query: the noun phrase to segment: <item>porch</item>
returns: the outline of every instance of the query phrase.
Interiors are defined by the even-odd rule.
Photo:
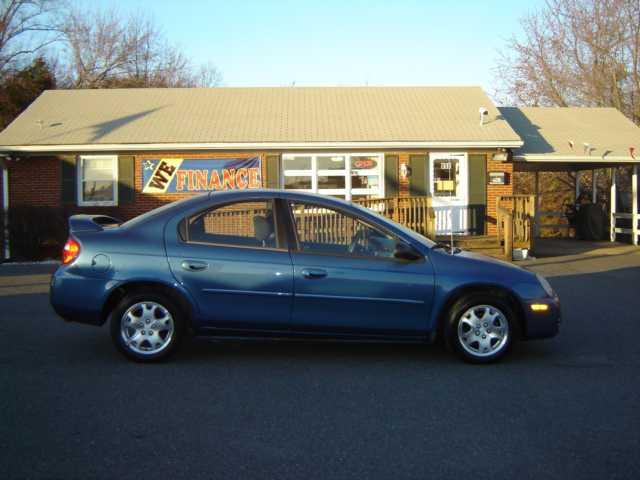
[[[560,212],[539,212],[540,194],[519,194],[496,197],[497,235],[436,235],[436,225],[435,216],[430,197],[423,196],[413,197],[401,197],[361,200],[353,202],[371,209],[432,239],[468,250],[511,261],[514,249],[528,250],[535,258],[543,258],[572,255],[613,255],[635,249],[638,243],[638,220],[637,201],[632,203],[632,213],[621,213],[616,211],[616,190],[615,185],[610,189],[608,202],[611,206],[607,216],[611,219],[609,240],[579,240],[574,237],[556,238],[543,238],[540,233],[550,228],[574,228],[568,223],[562,223],[557,219],[564,214]],[[618,219],[635,218],[636,232],[631,228],[616,227]],[[630,233],[632,237],[631,245],[620,240],[620,233]],[[632,184],[637,186],[637,167],[633,167]],[[574,194],[576,202],[581,194],[579,187]],[[594,198],[601,193],[596,187]]]

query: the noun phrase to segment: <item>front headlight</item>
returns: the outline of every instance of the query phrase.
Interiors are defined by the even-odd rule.
[[[555,297],[555,293],[552,287],[548,281],[545,277],[539,274],[536,274],[536,276],[544,290],[550,298],[551,297]]]

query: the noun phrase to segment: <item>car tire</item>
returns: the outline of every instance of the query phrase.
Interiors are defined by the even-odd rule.
[[[128,294],[119,302],[110,315],[110,327],[112,339],[117,349],[129,359],[140,362],[150,362],[159,361],[168,357],[176,351],[182,339],[185,329],[185,321],[183,313],[170,298],[157,292]]]
[[[458,300],[449,311],[446,326],[447,346],[466,362],[478,364],[492,363],[503,357],[509,351],[519,334],[519,324],[517,316],[509,303],[499,296],[487,294],[476,294],[465,296]]]

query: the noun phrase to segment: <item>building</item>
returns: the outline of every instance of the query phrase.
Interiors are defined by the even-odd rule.
[[[611,135],[615,135],[615,161],[635,162],[633,145],[640,140],[639,129],[615,110],[545,109],[498,109],[479,87],[343,87],[309,88],[271,88],[60,90],[46,91],[0,135],[0,154],[3,158],[3,207],[22,205],[62,207],[69,213],[99,212],[126,219],[185,196],[212,190],[268,187],[311,191],[350,199],[431,196],[437,233],[492,234],[496,232],[496,197],[513,194],[512,172],[528,160],[567,166],[578,157],[568,145],[574,141],[583,161],[597,159],[593,167],[612,166],[606,150]],[[602,131],[592,144],[597,151],[582,152],[583,128],[588,117],[589,135]],[[542,130],[535,128],[538,121],[551,125]]]

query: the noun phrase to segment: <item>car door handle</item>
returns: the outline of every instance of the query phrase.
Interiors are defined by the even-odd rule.
[[[202,271],[206,269],[208,265],[204,262],[194,261],[189,261],[186,260],[182,261],[181,266],[184,270],[195,272],[200,271]]]
[[[301,270],[301,274],[302,274],[304,278],[312,279],[323,278],[327,276],[327,271],[320,269],[310,268],[306,268]]]

